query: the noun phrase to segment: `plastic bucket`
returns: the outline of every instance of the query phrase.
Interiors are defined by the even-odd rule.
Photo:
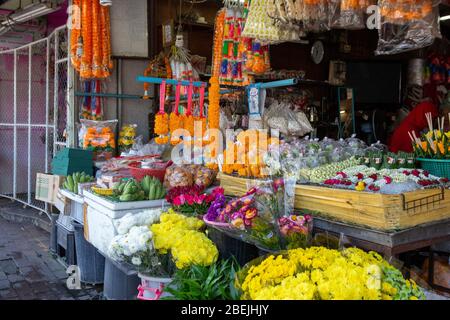
[[[91,284],[100,284],[104,282],[105,259],[98,251],[95,247],[85,240],[84,235],[84,227],[79,223],[75,221],[71,221],[74,228],[77,262],[80,269],[80,278],[81,282]]]
[[[141,279],[141,283],[138,287],[138,299],[143,300],[158,300],[162,298],[173,296],[169,293],[165,292],[165,287],[173,280],[170,278],[160,278],[147,276],[139,273],[138,275]]]
[[[104,288],[103,295],[106,299],[111,300],[136,300],[137,296],[137,292],[136,289],[139,285],[141,281],[138,275],[137,271],[122,263],[116,262],[106,255],[104,255],[106,260],[105,263],[105,267]]]

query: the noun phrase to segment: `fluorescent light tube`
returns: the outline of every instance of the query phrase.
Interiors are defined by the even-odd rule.
[[[443,21],[450,20],[450,15],[448,15],[440,17],[440,19],[438,20]]]
[[[51,4],[53,3],[37,3],[39,4],[34,4],[29,6],[24,9],[14,13],[9,17],[15,22],[24,22],[32,19],[37,18],[57,10],[58,9]]]

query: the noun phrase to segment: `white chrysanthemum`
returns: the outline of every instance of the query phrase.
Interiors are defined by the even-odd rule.
[[[131,261],[133,265],[140,266],[142,263],[141,259],[138,257],[133,257]]]

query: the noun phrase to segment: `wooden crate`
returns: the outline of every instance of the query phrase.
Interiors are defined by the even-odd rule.
[[[397,195],[389,195],[328,188],[324,187],[304,185],[296,185],[295,209],[315,212],[322,216],[344,222],[380,230],[388,231],[399,230],[450,218],[450,190],[444,189],[434,189],[420,190]],[[242,196],[247,190],[247,183],[252,180],[220,174],[221,185],[224,189],[226,195],[235,196]]]

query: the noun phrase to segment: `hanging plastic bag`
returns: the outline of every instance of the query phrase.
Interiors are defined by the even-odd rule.
[[[390,55],[423,48],[432,45],[436,38],[441,38],[439,19],[439,8],[440,0],[409,1],[410,0],[380,0],[379,3],[381,15],[381,27],[379,30],[379,38],[377,50],[374,52],[378,55]]]
[[[330,15],[331,21],[330,25],[332,28],[341,29],[356,30],[365,28],[365,16],[364,14],[367,8],[368,3],[367,1],[353,0],[330,0],[329,4],[330,8]]]
[[[81,127],[79,131],[79,146],[84,149],[91,150],[94,152],[94,161],[105,161],[110,159],[114,156],[116,145],[115,136],[115,132],[118,120],[100,121],[87,120],[81,119]]]

